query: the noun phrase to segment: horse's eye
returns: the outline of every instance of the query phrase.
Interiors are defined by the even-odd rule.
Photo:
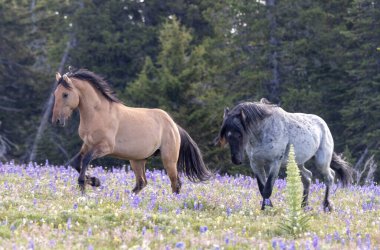
[[[63,98],[67,98],[68,97],[68,93],[64,93],[62,94]]]

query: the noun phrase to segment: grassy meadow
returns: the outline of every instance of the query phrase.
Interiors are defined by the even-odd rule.
[[[266,211],[260,211],[261,197],[255,180],[246,176],[218,176],[206,183],[194,184],[182,177],[183,185],[180,195],[171,194],[169,177],[162,171],[147,171],[148,186],[138,195],[130,193],[136,181],[133,172],[122,169],[115,169],[107,172],[99,167],[89,169],[89,173],[99,178],[102,185],[98,188],[87,187],[86,195],[82,195],[77,186],[77,173],[74,169],[57,166],[16,165],[12,163],[0,163],[0,249],[380,249],[380,189],[377,185],[341,187],[334,186],[331,196],[335,211],[326,214],[321,207],[325,188],[323,183],[315,182],[310,189],[310,206],[307,211],[311,218],[309,222],[309,230],[295,239],[281,231],[279,226],[285,212],[284,191],[286,184],[285,180],[277,180],[271,200],[275,207]]]

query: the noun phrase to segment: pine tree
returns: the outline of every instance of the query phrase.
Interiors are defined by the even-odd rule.
[[[354,1],[347,18],[349,29],[347,33],[348,47],[346,55],[346,69],[349,74],[349,79],[346,93],[348,101],[346,106],[341,110],[342,118],[342,122],[345,126],[344,134],[345,142],[351,150],[353,156],[359,158],[362,153],[367,149],[379,159],[380,155],[379,147],[380,129],[380,108],[378,104],[380,103],[380,53],[377,49],[379,46],[380,36],[380,32],[378,28],[380,24],[380,3],[376,1],[360,0]],[[380,170],[378,174],[380,177]]]

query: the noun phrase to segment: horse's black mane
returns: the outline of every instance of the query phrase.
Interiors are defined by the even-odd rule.
[[[235,106],[232,110],[228,112],[228,114],[223,123],[220,133],[221,138],[225,137],[225,133],[227,128],[235,128],[242,132],[247,132],[251,129],[251,125],[253,125],[269,116],[273,113],[273,109],[278,106],[270,103],[266,100],[259,102],[247,102],[241,103]],[[244,114],[245,119],[235,119],[236,117],[239,118],[243,116]]]
[[[93,87],[97,89],[103,94],[106,99],[112,102],[121,103],[121,102],[116,96],[114,92],[106,81],[100,76],[86,69],[77,69],[75,70],[70,70],[66,75],[71,78],[75,78],[81,80],[90,82]],[[61,77],[58,82],[57,85],[62,84],[62,86],[68,89],[70,89],[71,88],[69,84]]]

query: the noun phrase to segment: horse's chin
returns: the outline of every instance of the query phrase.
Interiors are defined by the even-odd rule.
[[[66,123],[66,119],[63,119],[63,121],[60,121],[59,124],[60,127],[65,127]]]

